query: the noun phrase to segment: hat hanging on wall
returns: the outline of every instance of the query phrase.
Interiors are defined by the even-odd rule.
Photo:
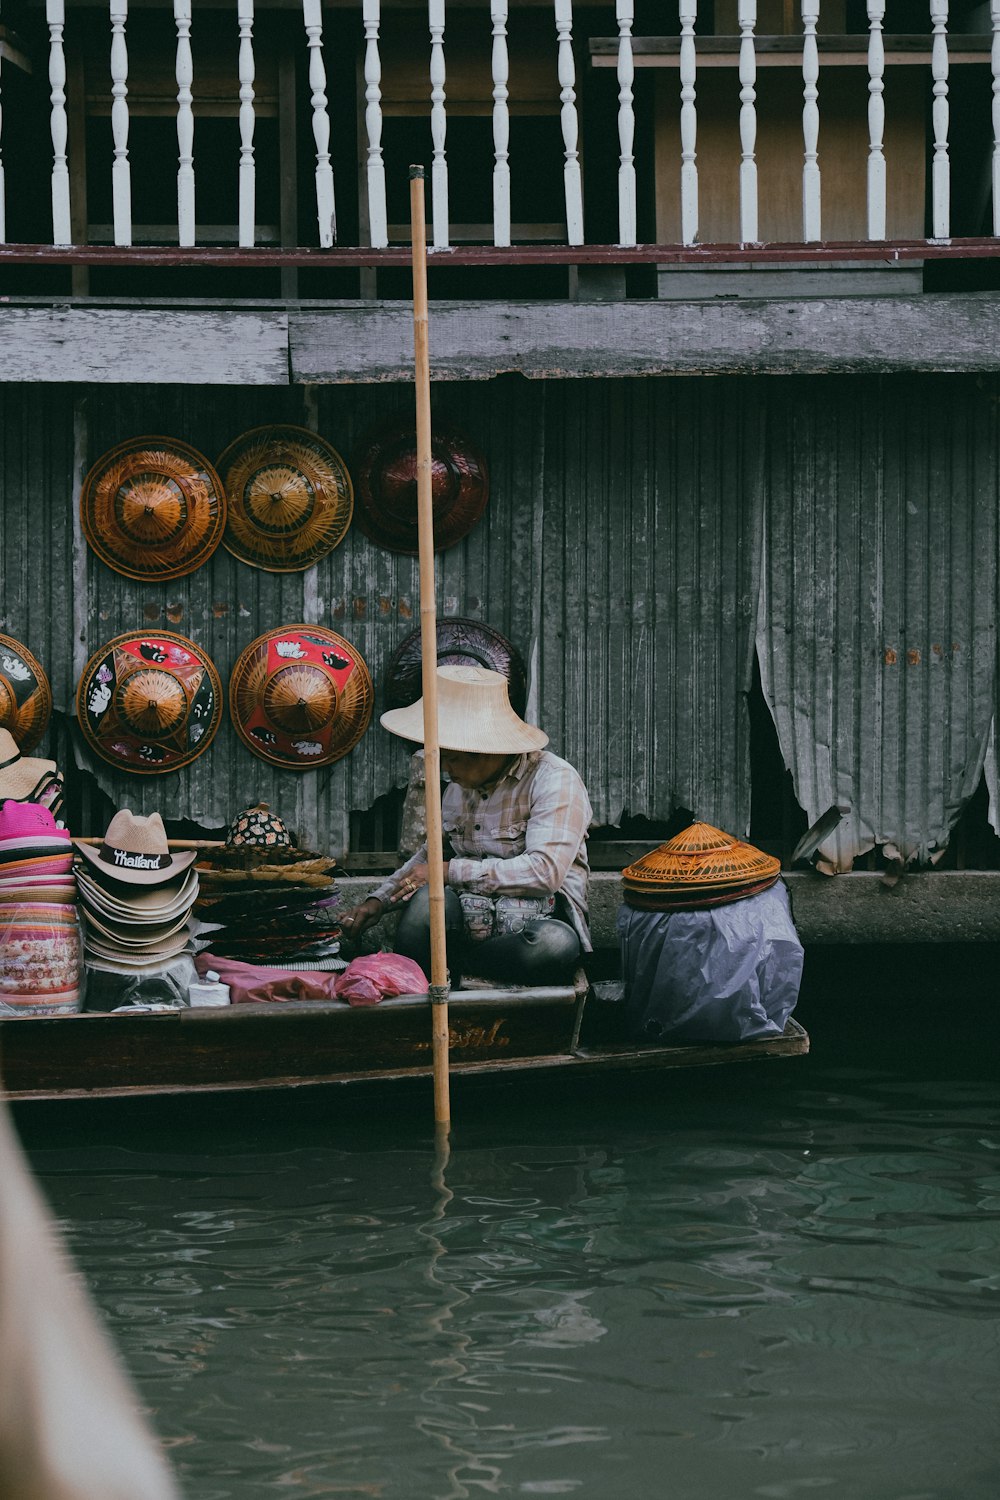
[[[238,734],[255,754],[275,765],[295,769],[309,769],[331,764],[352,749],[367,729],[373,708],[373,688],[368,668],[359,652],[339,635],[321,626],[298,624],[272,630],[255,639],[239,656],[231,674],[229,690],[231,715]]]
[[[288,425],[273,425],[254,428],[236,440],[220,456],[217,467],[226,491],[228,519],[222,543],[233,555],[252,566],[277,572],[306,570],[342,542],[352,518],[354,499],[350,476],[344,460],[330,444],[307,429]]]
[[[17,640],[0,633],[0,727],[9,730],[21,752],[26,753],[35,747],[41,739],[48,725],[52,710],[52,693],[45,671],[30,651]]]
[[[102,646],[88,661],[77,689],[77,715],[85,740],[105,760],[120,769],[143,773],[172,772],[190,763],[207,748],[219,726],[223,710],[222,686],[216,667],[206,653],[188,638],[162,631],[152,636],[120,635]]]
[[[101,560],[118,573],[137,580],[169,580],[191,573],[211,556],[222,538],[226,520],[226,503],[222,482],[205,457],[185,443],[167,437],[147,436],[127,441],[108,451],[94,464],[84,480],[81,495],[81,521],[89,545]]]
[[[526,704],[527,672],[520,652],[498,631],[484,623],[468,619],[448,617],[437,620],[437,665],[479,665],[507,677],[510,702],[517,715],[523,716]],[[389,659],[385,671],[383,693],[386,709],[409,706],[422,696],[422,660],[421,633],[419,629],[412,632],[401,641]]]
[[[416,554],[418,550],[416,433],[413,425],[405,423],[371,433],[362,446],[355,464],[358,524],[372,540],[393,551]],[[436,426],[432,433],[431,471],[435,550],[447,550],[470,532],[483,513],[489,498],[489,479],[485,460],[466,437],[453,427]]]

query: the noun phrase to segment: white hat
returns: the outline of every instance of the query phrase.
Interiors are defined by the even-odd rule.
[[[102,844],[95,848],[79,840],[74,840],[77,849],[100,876],[128,884],[157,885],[171,881],[195,860],[197,851],[187,851],[171,856],[163,821],[158,811],[146,816],[133,814],[128,808],[116,813],[109,825]]]
[[[510,706],[507,679],[500,673],[474,665],[457,664],[437,667],[438,736],[440,749],[487,755],[521,753],[542,749],[548,742],[548,737],[542,730],[523,721]],[[416,743],[424,743],[423,698],[408,707],[390,710],[382,714],[380,722],[390,732]]]
[[[56,763],[47,759],[23,757],[13,736],[7,728],[0,727],[0,800],[7,799],[17,800],[29,798],[44,777],[55,775],[57,771]]]

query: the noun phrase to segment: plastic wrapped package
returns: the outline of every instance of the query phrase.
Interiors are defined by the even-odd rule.
[[[197,978],[193,955],[184,951],[155,968],[128,972],[87,962],[87,991],[86,1010],[108,1012],[126,1006],[144,1007],[152,1005],[187,1006],[189,987]]]
[[[625,986],[626,1023],[631,1036],[639,1041],[688,1043],[743,1041],[781,1034],[797,1002],[803,965],[803,950],[792,919],[787,890],[780,881],[757,896],[702,910],[659,912],[620,907],[617,921]]]
[[[51,1016],[75,1013],[82,1008],[84,990],[83,935],[76,907],[70,903],[18,902],[0,904],[0,1014],[13,1015]]]

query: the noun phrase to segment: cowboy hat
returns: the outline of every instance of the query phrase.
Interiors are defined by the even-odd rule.
[[[78,851],[93,867],[99,877],[109,877],[116,881],[147,886],[160,884],[172,880],[195,860],[196,854],[193,850],[171,855],[161,815],[155,812],[147,816],[133,814],[128,808],[116,813],[108,827],[102,844],[96,848],[77,839],[74,843]]]
[[[440,749],[479,754],[517,754],[543,749],[549,738],[542,730],[523,721],[510,706],[507,679],[501,674],[476,665],[439,666],[437,673],[438,736]],[[390,710],[382,714],[380,722],[390,732],[415,743],[424,743],[423,698],[405,708]]]
[[[56,762],[22,755],[12,734],[7,728],[0,728],[0,799],[22,800],[29,797],[44,779],[57,774]]]

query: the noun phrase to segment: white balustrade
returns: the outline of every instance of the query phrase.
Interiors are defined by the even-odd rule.
[[[564,185],[567,225],[567,239],[570,246],[584,243],[582,185],[578,146],[578,124],[575,87],[575,66],[572,41],[572,0],[555,0],[555,18],[558,42],[558,78],[560,86],[561,123],[564,146]]]
[[[364,71],[366,108],[365,115],[368,144],[366,170],[370,245],[383,249],[388,243],[385,173],[382,147],[381,64],[379,48],[380,0],[363,0],[363,21],[365,41]]]
[[[934,152],[932,164],[931,206],[932,236],[936,239],[947,239],[950,231],[950,165],[948,141],[949,125],[948,79],[949,69],[947,40],[948,0],[931,0],[930,13],[933,29],[931,72],[933,79],[932,121],[934,138]]]
[[[695,100],[696,59],[695,26],[697,11],[697,0],[679,0],[680,37],[679,70],[680,75],[681,209],[681,231],[683,244],[693,244],[697,238],[698,222],[698,182],[696,162],[696,141],[697,119]]]
[[[884,0],[868,0],[867,11],[869,22],[868,62],[869,84],[868,118],[869,134],[869,151],[867,169],[867,232],[869,240],[877,241],[886,239],[886,162],[883,149],[885,120],[884,95],[884,74],[885,64],[883,34],[885,10]]]
[[[50,128],[53,147],[53,165],[51,187],[53,230],[53,245],[68,245],[72,243],[69,178],[67,156],[66,67],[63,38],[65,21],[64,0],[46,0],[46,17],[49,35]]]
[[[316,149],[316,195],[319,239],[320,247],[329,248],[334,244],[336,235],[334,188],[330,151],[330,124],[327,105],[326,86],[326,73],[322,55],[322,20],[320,0],[303,0],[303,14],[308,46],[313,135]]]
[[[255,120],[255,61],[253,43],[254,0],[238,0],[238,16],[239,48],[238,52],[240,152],[238,178],[238,239],[240,247],[252,247],[255,242],[256,200],[256,174],[254,144]]]
[[[112,85],[112,100],[111,117],[113,144],[112,183],[114,238],[115,245],[128,246],[132,241],[131,186],[128,150],[129,116],[127,102],[128,58],[126,40],[127,0],[111,0],[110,15],[112,35],[110,61]]]
[[[428,0],[428,16],[430,39],[431,129],[433,153],[431,175],[432,199],[433,244],[436,249],[447,248],[449,243],[448,173],[445,147],[446,131],[445,87],[446,75],[444,48],[445,16],[445,0]]]
[[[991,50],[993,147],[992,158],[992,185],[993,231],[995,236],[1000,235],[1000,0],[991,0],[992,42]]]
[[[620,156],[618,179],[619,213],[619,243],[624,246],[636,245],[636,175],[634,161],[635,118],[634,113],[634,61],[632,43],[632,28],[634,21],[634,0],[616,0],[616,14],[618,25],[618,52],[617,75],[619,87],[619,102],[618,121]]]
[[[741,158],[739,177],[740,209],[740,233],[742,242],[752,244],[758,241],[759,217],[758,174],[756,156],[757,122],[756,107],[756,60],[755,31],[757,20],[757,0],[739,0],[738,21],[740,32],[739,75],[741,105],[739,119]]]
[[[494,242],[496,246],[509,246],[511,241],[510,175],[509,162],[509,117],[508,98],[509,62],[507,40],[508,0],[491,0],[492,48],[494,169],[493,174],[493,208]]]
[[[195,244],[195,179],[193,163],[194,119],[192,104],[193,63],[191,39],[192,13],[192,0],[174,0],[174,16],[177,32],[175,75],[177,84],[177,113],[178,165],[177,187],[178,203],[178,243],[183,246],[190,246]]]
[[[804,150],[803,173],[803,240],[807,242],[821,240],[821,192],[818,159],[818,141],[820,122],[818,99],[819,62],[817,38],[819,15],[819,0],[802,0],[801,11],[803,26],[803,132]]]

